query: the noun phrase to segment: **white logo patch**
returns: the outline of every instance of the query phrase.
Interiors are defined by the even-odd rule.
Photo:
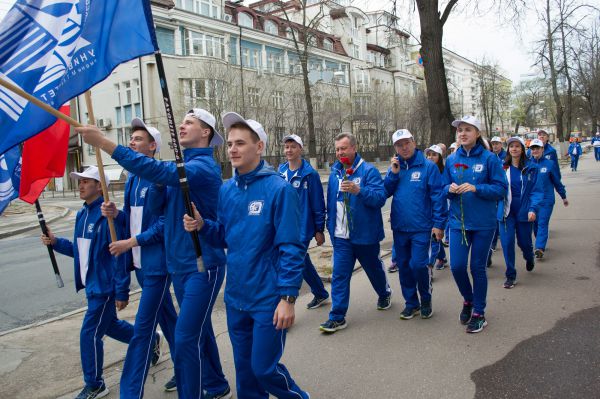
[[[420,171],[416,171],[411,174],[411,181],[420,181],[421,172]]]
[[[540,169],[541,173],[546,173],[547,172],[547,168],[545,167],[544,167]]]
[[[256,216],[261,215],[264,203],[264,201],[260,200],[256,201],[251,201],[248,207],[248,215],[251,216]]]
[[[357,177],[352,180],[356,185],[360,185],[361,179],[360,177]]]
[[[474,172],[482,172],[483,170],[483,164],[478,164],[474,165],[473,170],[474,168]]]
[[[140,192],[140,198],[145,198],[146,192],[147,194],[148,187],[144,187]]]
[[[292,185],[295,188],[299,188],[300,186],[300,181],[297,180],[293,182]]]
[[[546,155],[545,158],[549,160],[551,159],[551,156],[550,155]]]
[[[88,233],[93,233],[94,225],[94,223],[92,223],[88,225],[87,230]]]
[[[308,184],[306,180],[303,185],[304,190],[305,189],[308,189]]]

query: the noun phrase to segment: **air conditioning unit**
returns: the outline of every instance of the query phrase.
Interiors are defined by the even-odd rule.
[[[112,123],[110,119],[108,118],[98,118],[96,122],[97,126],[102,129],[109,129],[112,125]]]
[[[224,21],[229,22],[231,23],[232,21],[232,15],[230,14],[224,14],[223,17]]]

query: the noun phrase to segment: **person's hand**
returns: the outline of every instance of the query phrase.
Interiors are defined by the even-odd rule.
[[[287,329],[293,325],[295,318],[295,310],[294,305],[282,299],[279,303],[275,311],[273,319],[273,324],[277,330]]]
[[[476,187],[473,185],[469,183],[463,183],[457,187],[455,193],[458,194],[462,194],[468,192],[476,192]]]
[[[114,256],[118,256],[134,247],[138,246],[137,239],[134,237],[128,239],[116,241],[109,244],[109,249],[110,253]]]
[[[318,246],[324,245],[323,244],[325,240],[325,237],[323,232],[316,232],[315,234],[315,238],[317,245]]]
[[[50,245],[55,245],[57,241],[56,237],[54,235],[49,227],[47,227],[47,229],[48,235],[46,235],[42,234],[40,238],[41,238],[42,245],[43,244],[47,246]]]
[[[528,222],[534,222],[536,219],[536,213],[534,212],[529,212],[528,215]]]
[[[92,146],[96,147],[100,147],[101,145],[106,139],[104,135],[100,129],[96,126],[92,125],[88,125],[84,126],[75,128],[75,131],[81,135],[84,142]]]
[[[442,229],[434,228],[436,227],[432,228],[432,235],[434,235],[437,241],[442,241],[442,240],[444,236],[444,232]]]
[[[116,300],[115,302],[116,308],[119,312],[120,311],[124,309],[128,306],[129,300],[123,301]]]
[[[457,192],[457,190],[459,186],[455,183],[451,183],[451,185],[449,187],[449,193],[452,193],[456,194]]]
[[[568,199],[564,198],[566,199],[563,199],[563,204],[565,207],[569,206],[569,202]]]
[[[351,194],[356,195],[360,192],[360,186],[349,180],[344,180],[346,181],[342,181],[340,191],[345,192],[347,192]]]
[[[114,219],[118,216],[118,210],[115,203],[111,201],[108,201],[101,204],[101,213],[103,217]]]
[[[184,229],[188,232],[192,232],[194,231],[201,230],[204,224],[204,220],[203,219],[192,201],[193,214],[194,212],[194,218],[193,218],[186,214],[184,215],[183,220]]]
[[[391,158],[390,164],[391,170],[393,174],[398,174],[400,170],[400,164],[397,156],[395,156]]]

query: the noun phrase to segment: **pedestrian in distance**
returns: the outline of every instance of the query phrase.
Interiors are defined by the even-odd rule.
[[[444,248],[443,241],[446,237],[441,240],[433,239],[433,235],[432,238],[429,265],[431,269],[442,270],[447,266],[447,262],[446,252]],[[437,166],[441,175],[444,171],[444,167],[443,150],[437,145],[433,145],[425,150],[426,157]],[[444,235],[446,234],[448,222],[448,212],[446,212],[446,220],[444,224]],[[449,208],[446,196],[444,194],[445,206],[447,210]]]
[[[593,148],[596,162],[600,162],[600,132],[596,132],[595,136],[591,138],[591,144]]]
[[[298,193],[262,158],[267,144],[267,135],[260,123],[243,117],[233,112],[228,112],[222,116],[223,125],[228,132],[227,144],[229,158],[234,169],[234,176],[223,185],[219,193],[217,217],[204,219],[194,206],[194,218],[184,215],[183,224],[186,231],[198,230],[201,236],[216,246],[227,249],[228,273],[225,292],[228,331],[232,346],[236,372],[237,399],[269,398],[269,394],[280,399],[306,399],[310,396],[296,384],[286,367],[279,362],[284,350],[287,329],[293,325],[295,317],[294,305],[301,285],[306,248],[300,237],[300,214]]]
[[[537,131],[537,138],[543,142],[544,146],[544,152],[543,157],[548,160],[552,161],[555,169],[559,176],[561,176],[560,167],[556,150],[554,148],[549,142],[549,135],[547,131],[541,129]],[[530,152],[527,156],[530,157]]]
[[[404,320],[408,320],[420,314],[422,319],[429,319],[433,314],[430,260],[432,240],[442,241],[447,215],[446,197],[442,193],[441,175],[438,166],[425,158],[424,153],[417,149],[413,135],[406,129],[400,129],[393,134],[392,141],[396,154],[391,160],[391,164],[384,181],[385,192],[388,197],[393,197],[391,209],[391,224],[402,293],[405,300],[405,307],[399,317]]]
[[[287,162],[279,166],[279,172],[294,188],[299,195],[301,219],[300,230],[301,239],[307,250],[311,240],[315,239],[318,246],[323,245],[325,238],[324,234],[325,222],[325,206],[323,190],[319,174],[302,156],[303,148],[303,141],[299,136],[292,134],[283,138],[284,150]],[[303,273],[303,278],[309,286],[314,297],[307,305],[307,309],[314,309],[323,305],[329,296],[320,277],[313,264],[307,251],[305,258]]]
[[[572,138],[570,146],[569,144],[567,155],[570,157],[571,161],[570,166],[572,171],[577,171],[578,164],[579,158],[582,154],[582,148],[580,144],[579,143],[577,138]]]
[[[531,161],[538,165],[538,177],[540,184],[544,191],[544,198],[534,223],[533,229],[535,237],[534,254],[537,259],[543,259],[549,235],[549,224],[555,202],[555,197],[554,190],[558,193],[562,199],[564,206],[568,206],[567,196],[565,186],[562,184],[561,179],[554,167],[552,161],[543,157],[543,143],[539,139],[534,139],[530,144],[530,148],[532,156]]]
[[[499,136],[494,136],[491,140],[492,151],[497,157],[500,163],[503,164],[507,154],[503,147],[503,142]],[[488,258],[487,266],[490,267],[492,264],[492,258],[493,254],[496,250],[499,236],[499,226],[497,226],[492,243],[491,249],[490,250],[490,254]]]
[[[466,333],[479,333],[487,324],[485,313],[488,281],[486,271],[487,258],[497,223],[496,218],[497,202],[504,198],[507,188],[507,181],[501,165],[494,154],[486,150],[482,143],[480,121],[472,116],[466,116],[451,123],[457,130],[457,138],[460,145],[455,154],[448,157],[443,176],[444,190],[451,202],[449,222],[450,226],[450,260],[452,273],[464,301],[459,317],[461,324],[467,325]],[[469,277],[467,269],[469,265],[469,253],[472,281]]]
[[[103,201],[99,172],[97,166],[90,166],[81,173],[73,172],[69,175],[78,181],[80,198],[84,201],[83,208],[77,212],[73,241],[55,237],[50,228],[47,235],[42,235],[41,240],[44,245],[51,245],[55,251],[74,258],[75,278],[76,291],[85,290],[88,305],[85,314],[80,333],[80,354],[85,386],[75,399],[95,399],[108,395],[109,391],[103,378],[103,339],[105,335],[126,344],[130,342],[134,333],[134,328],[130,323],[118,319],[115,311],[122,310],[128,305],[129,297],[130,274],[127,270],[124,256],[113,257],[109,251],[110,233],[107,219],[102,216],[100,208]],[[118,239],[124,236],[119,224],[114,224]],[[107,186],[111,182],[106,178]]]
[[[164,216],[151,212],[153,199],[150,195],[151,182],[130,172],[125,184],[123,209],[119,211],[114,202],[105,202],[101,208],[103,216],[109,216],[122,225],[126,233],[125,239],[111,243],[109,247],[112,255],[125,257],[128,270],[134,270],[139,284],[142,289],[134,326],[134,335],[128,347],[120,383],[120,395],[122,399],[143,397],[145,383],[150,365],[159,363],[163,341],[165,337],[173,353],[175,348],[175,330],[177,315],[170,292],[171,280],[166,267],[164,244]],[[152,159],[160,149],[162,140],[158,129],[146,125],[140,118],[134,118],[131,122],[131,132],[129,148]],[[158,333],[158,339],[155,339],[157,324],[163,331]],[[175,376],[168,383],[175,385]],[[174,390],[177,386],[169,387],[168,390]]]
[[[349,306],[350,284],[356,260],[360,262],[377,296],[377,310],[386,310],[390,308],[392,291],[388,283],[383,263],[380,257],[380,242],[384,237],[383,223],[381,209],[387,199],[380,172],[371,164],[365,161],[357,151],[357,142],[355,136],[349,133],[341,133],[334,139],[337,160],[331,168],[327,192],[327,226],[333,246],[333,267],[331,287],[332,305],[328,320],[320,325],[320,331],[327,333],[332,333],[347,327],[346,316]]]
[[[153,183],[148,194],[153,200],[148,206],[153,213],[164,216],[164,234],[167,269],[171,277],[180,310],[175,330],[175,351],[174,355],[176,386],[180,398],[231,398],[231,390],[222,370],[218,349],[212,326],[211,315],[214,304],[225,276],[226,257],[223,249],[210,245],[205,238],[200,238],[205,271],[200,273],[192,237],[181,228],[181,220],[186,211],[180,180],[175,162],[162,162],[110,141],[94,125],[77,129],[86,143],[101,148],[123,167],[137,176]],[[214,116],[203,109],[194,108],[186,114],[179,128],[179,136],[185,162],[184,166],[189,184],[191,199],[207,217],[216,218],[218,192],[222,184],[221,171],[213,156],[213,147],[223,144],[223,138],[216,129]],[[173,389],[173,384],[169,382],[165,389]]]
[[[544,192],[538,177],[539,168],[537,164],[527,159],[524,141],[519,137],[512,137],[507,140],[508,152],[503,166],[508,183],[508,189],[504,199],[499,203],[497,215],[500,229],[500,236],[506,268],[504,288],[510,289],[514,287],[516,283],[517,274],[515,262],[515,239],[522,252],[527,271],[533,271],[535,264],[532,240],[533,223],[536,219],[543,202]]]

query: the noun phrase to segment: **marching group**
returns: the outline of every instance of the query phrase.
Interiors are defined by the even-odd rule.
[[[120,398],[142,398],[149,367],[159,361],[165,339],[171,350],[175,373],[164,389],[177,392],[180,398],[229,398],[233,394],[223,373],[211,320],[212,309],[227,273],[225,295],[228,331],[233,350],[238,398],[310,398],[309,394],[298,386],[280,360],[284,350],[287,329],[295,322],[294,305],[304,278],[314,296],[307,306],[311,310],[331,301],[330,317],[318,328],[328,334],[347,327],[351,275],[358,259],[376,294],[378,311],[390,309],[392,293],[379,251],[384,232],[381,208],[391,196],[391,222],[393,234],[393,258],[405,303],[400,319],[432,318],[432,268],[443,269],[447,263],[444,247],[449,246],[450,268],[463,300],[459,318],[468,333],[479,333],[486,325],[487,270],[499,236],[506,264],[506,289],[516,284],[515,237],[529,272],[544,254],[555,189],[568,206],[555,151],[548,143],[548,134],[542,130],[528,149],[519,137],[508,138],[506,152],[499,137],[491,139],[491,148],[481,134],[479,120],[468,115],[454,122],[456,141],[444,161],[445,146],[441,143],[419,151],[412,133],[402,128],[391,136],[395,154],[385,177],[357,152],[357,139],[350,133],[340,133],[335,139],[336,162],[332,165],[325,198],[319,175],[302,156],[303,140],[294,133],[282,139],[287,162],[276,171],[262,159],[268,138],[261,124],[230,111],[222,116],[222,125],[228,131],[226,145],[234,176],[223,183],[220,169],[213,157],[213,147],[225,144],[212,114],[196,107],[186,114],[178,130],[194,214],[188,217],[176,163],[153,159],[161,144],[160,132],[137,118],[132,121],[129,148],[111,142],[94,126],[76,128],[87,144],[101,148],[129,172],[122,209],[103,199],[98,169],[94,166],[70,175],[78,180],[83,207],[77,214],[73,241],[44,234],[41,242],[74,259],[76,290],[85,289],[88,305],[80,334],[81,362],[85,386],[76,399],[101,398],[109,393],[102,376],[103,356],[102,338],[107,335],[128,344],[120,385]],[[313,237],[319,246],[325,242],[326,227],[333,247],[331,294],[327,292],[306,251]],[[117,318],[116,311],[128,306],[130,273],[134,270],[142,291],[134,325]],[[204,269],[200,270],[191,233],[199,235]],[[107,218],[113,218],[119,240],[111,242]],[[180,308],[177,315],[170,293],[171,282]]]

